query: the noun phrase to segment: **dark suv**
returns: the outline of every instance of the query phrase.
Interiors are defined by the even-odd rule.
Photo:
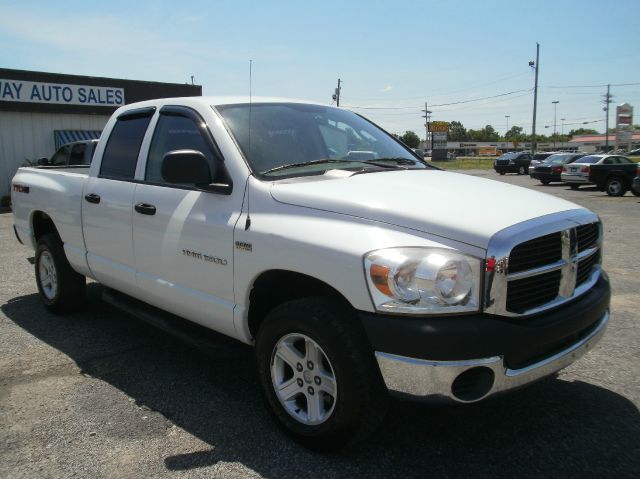
[[[520,175],[527,174],[529,165],[532,159],[532,154],[527,152],[515,152],[511,153],[507,153],[501,156],[494,161],[494,170],[501,175],[508,173],[516,173]]]

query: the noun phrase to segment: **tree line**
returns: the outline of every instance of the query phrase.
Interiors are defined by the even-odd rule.
[[[531,141],[531,135],[524,133],[523,127],[513,125],[504,135],[500,135],[491,125],[487,125],[483,128],[479,129],[466,129],[462,123],[457,121],[452,121],[449,125],[448,141],[459,142],[469,141],[478,142],[515,141],[521,142],[526,141]],[[577,128],[569,131],[568,134],[561,134],[557,133],[554,135],[536,134],[537,142],[568,142],[572,137],[580,135],[596,135],[600,133],[594,129],[586,128]],[[395,135],[408,146],[412,148],[418,148],[421,140],[415,132],[411,131],[407,131],[402,135]],[[634,131],[640,131],[640,125],[634,125]],[[616,128],[609,128],[610,133],[614,133]]]

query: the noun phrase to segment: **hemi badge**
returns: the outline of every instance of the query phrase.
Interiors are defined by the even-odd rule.
[[[18,184],[13,184],[13,191],[15,192],[29,194],[30,190],[29,186],[22,185]]]
[[[252,244],[250,243],[238,241],[235,241],[235,247],[240,250],[252,252]]]

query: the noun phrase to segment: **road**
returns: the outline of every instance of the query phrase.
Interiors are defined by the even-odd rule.
[[[394,399],[384,426],[367,443],[342,454],[320,455],[297,446],[278,430],[261,401],[251,348],[209,334],[206,349],[196,348],[104,304],[100,298],[100,285],[90,284],[85,311],[64,317],[53,316],[44,310],[37,296],[32,267],[25,259],[33,254],[14,240],[11,213],[0,213],[0,469],[2,478],[65,477],[119,478],[160,477],[517,477],[636,477],[640,468],[640,333],[638,299],[640,287],[640,197],[611,198],[590,188],[573,191],[564,186],[541,186],[529,178],[512,175],[498,177],[493,171],[466,171],[472,174],[544,191],[591,208],[603,218],[605,231],[604,264],[613,284],[613,318],[606,336],[595,350],[560,374],[516,393],[472,405],[428,406]]]

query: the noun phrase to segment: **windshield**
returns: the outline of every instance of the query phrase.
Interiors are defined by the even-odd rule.
[[[498,159],[510,159],[518,155],[516,154],[518,153],[506,153],[497,158]]]
[[[290,103],[254,103],[219,106],[215,107],[220,113],[254,171],[263,176],[286,176],[321,173],[329,169],[353,169],[374,168],[378,170],[393,168],[428,168],[409,151],[384,131],[354,113],[336,108],[313,105]],[[251,130],[248,124],[251,117]]]
[[[545,160],[545,164],[565,164],[570,162],[580,157],[574,154],[554,154],[550,156]]]

